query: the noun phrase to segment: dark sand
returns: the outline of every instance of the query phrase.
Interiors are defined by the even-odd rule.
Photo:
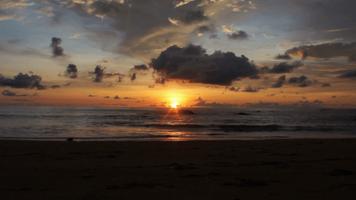
[[[356,140],[348,140],[280,140],[260,141],[152,142],[41,142],[19,141],[0,141],[0,200],[28,199],[43,200],[96,199],[100,200],[113,199],[119,200],[126,199],[222,199],[235,200],[256,199],[260,200],[271,199],[310,199],[314,200],[319,199],[356,199]]]

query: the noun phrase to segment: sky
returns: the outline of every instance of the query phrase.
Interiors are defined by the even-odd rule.
[[[169,0],[0,0],[0,105],[114,106],[129,107],[152,107],[169,106],[174,102],[184,107],[195,106],[219,106],[272,105],[356,107],[356,14],[354,10],[356,2],[351,0]]]

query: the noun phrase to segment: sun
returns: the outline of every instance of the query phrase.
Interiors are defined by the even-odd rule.
[[[166,107],[173,110],[177,110],[183,106],[184,96],[182,93],[176,90],[172,90],[166,93]]]
[[[163,93],[165,101],[163,102],[165,102],[164,106],[170,110],[175,111],[177,111],[185,106],[187,101],[187,98],[184,92],[176,89],[173,89],[169,90],[164,93]]]
[[[172,96],[169,106],[171,109],[177,109],[180,105],[180,101],[177,99],[179,98],[173,97]]]

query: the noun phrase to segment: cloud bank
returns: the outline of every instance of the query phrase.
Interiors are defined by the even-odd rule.
[[[223,52],[217,51],[210,55],[206,53],[206,50],[200,46],[194,45],[189,45],[185,47],[172,46],[163,51],[156,59],[152,59],[151,66],[156,72],[167,79],[176,79],[187,80],[191,82],[222,85],[230,85],[235,80],[240,78],[253,77],[257,75],[257,70],[254,64],[245,56],[238,57],[233,52]]]

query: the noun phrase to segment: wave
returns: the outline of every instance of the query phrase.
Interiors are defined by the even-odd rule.
[[[229,132],[265,132],[288,131],[296,132],[300,131],[320,131],[324,132],[339,131],[345,131],[356,130],[356,126],[349,127],[343,126],[321,126],[317,125],[313,126],[286,126],[277,124],[255,125],[239,125],[213,124],[203,125],[205,124],[125,124],[121,122],[113,122],[104,124],[108,125],[114,125],[121,126],[125,125],[131,127],[143,127],[147,128],[170,129],[174,129],[172,130],[181,129],[205,129],[218,131]]]

